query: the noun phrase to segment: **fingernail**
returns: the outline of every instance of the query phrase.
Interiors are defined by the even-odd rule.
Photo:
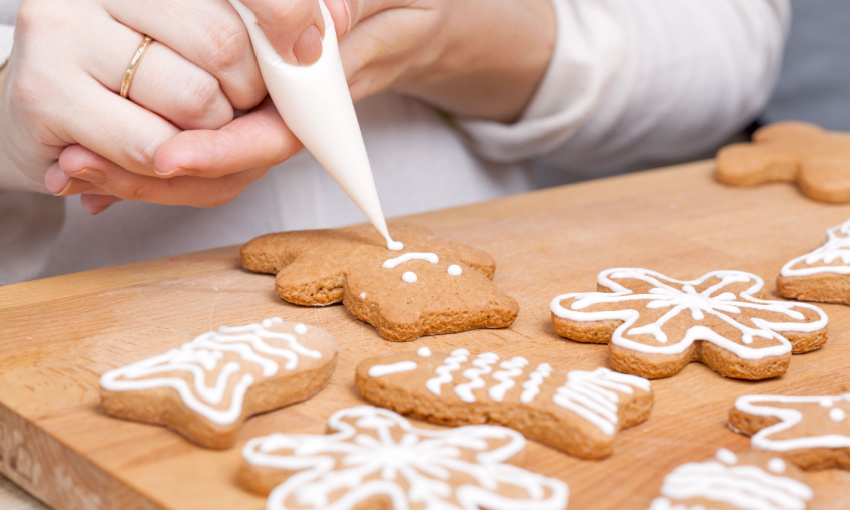
[[[300,37],[293,47],[293,52],[299,65],[307,65],[315,63],[321,57],[322,51],[322,40],[320,31],[316,25],[311,25]]]
[[[101,184],[105,183],[107,179],[105,174],[98,170],[91,168],[85,168],[71,176],[75,178],[97,184]]]
[[[81,203],[82,207],[92,216],[96,216],[108,208],[112,203],[110,202],[105,203],[101,204],[93,203],[82,199]]]
[[[59,192],[54,192],[54,195],[59,196],[65,196],[79,194],[93,189],[94,185],[90,182],[79,180],[72,178],[64,188]]]
[[[156,169],[156,173],[163,177],[167,177],[190,176],[196,175],[200,172],[196,169],[179,167],[167,172],[162,172],[158,169]]]

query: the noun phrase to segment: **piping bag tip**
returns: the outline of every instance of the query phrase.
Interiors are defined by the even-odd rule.
[[[356,115],[341,60],[333,20],[323,1],[318,0],[326,23],[321,57],[313,64],[300,66],[289,64],[283,60],[270,43],[258,23],[255,14],[238,0],[229,0],[245,24],[264,80],[273,102],[289,128],[348,195],[386,240],[389,250],[403,250],[402,243],[394,241],[390,237],[377,192],[364,141]]]

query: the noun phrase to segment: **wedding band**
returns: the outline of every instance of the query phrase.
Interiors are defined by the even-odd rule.
[[[140,60],[152,41],[151,37],[146,35],[144,39],[139,46],[131,60],[123,78],[120,89],[120,96],[123,98],[128,98],[129,90],[131,84]]]

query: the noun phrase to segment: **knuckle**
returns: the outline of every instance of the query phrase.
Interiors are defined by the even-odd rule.
[[[230,19],[217,19],[210,24],[203,39],[203,44],[210,68],[216,71],[229,69],[238,64],[249,47],[249,42],[247,33],[243,26]]]
[[[158,147],[158,141],[152,140],[145,137],[135,137],[127,146],[128,155],[129,159],[139,167],[148,170],[153,168],[154,156]]]
[[[184,93],[178,106],[190,119],[199,120],[209,117],[212,113],[216,111],[216,107],[219,103],[221,91],[217,80],[206,73],[202,73],[195,77],[189,85],[183,89]]]

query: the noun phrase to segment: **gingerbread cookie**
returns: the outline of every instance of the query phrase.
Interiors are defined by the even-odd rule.
[[[777,279],[777,290],[783,297],[808,301],[850,304],[850,219],[842,224],[827,230],[828,240],[824,245],[811,252],[791,260],[783,266]]]
[[[850,133],[826,131],[817,126],[801,122],[783,122],[764,127],[755,132],[752,143],[735,144],[722,148],[717,155],[717,177],[720,182],[736,185],[750,185],[778,181],[796,182],[808,197],[827,202],[842,203],[850,202]]]
[[[512,464],[522,460],[526,443],[522,435],[507,428],[482,425],[445,430],[427,430],[414,427],[402,416],[387,410],[364,406],[339,411],[330,417],[327,435],[291,435],[275,434],[250,440],[244,447],[241,477],[246,486],[261,494],[269,494],[267,510],[345,510],[378,509],[440,510],[563,510],[567,507],[568,489],[564,482],[526,471]]]
[[[738,398],[730,413],[730,426],[737,431],[750,436],[753,448],[783,455],[803,469],[821,469],[835,467],[850,469],[850,392],[842,395],[824,396],[747,395]]]
[[[807,352],[822,346],[827,340],[827,315],[814,305],[759,299],[763,281],[755,275],[739,271],[714,271],[692,281],[679,281],[650,270],[634,268],[619,268],[602,271],[598,277],[598,292],[566,294],[556,297],[550,304],[555,330],[559,335],[580,342],[610,343],[610,363],[615,370],[651,378],[669,377],[677,373],[692,361],[700,361],[724,376],[754,380],[779,376],[787,371],[791,353]]]
[[[719,449],[714,460],[681,465],[665,477],[659,497],[654,500],[648,510],[804,510],[815,495],[812,490],[805,482],[804,474],[791,465],[787,465],[782,459],[753,452],[736,454],[726,449]]]
[[[388,250],[382,236],[369,225],[340,229],[277,233],[259,237],[244,245],[241,252],[243,265],[251,271],[277,274],[276,291],[282,299],[299,305],[326,305],[341,301],[355,317],[374,326],[383,337],[396,341],[410,341],[420,336],[453,332],[479,328],[502,328],[512,324],[518,313],[517,303],[490,282],[496,269],[493,259],[483,251],[435,238],[425,229],[408,225],[393,225],[393,236],[404,243],[405,248],[398,252]]]
[[[216,332],[208,332],[177,348],[164,353],[106,373],[101,378],[101,405],[107,413],[120,418],[167,426],[198,444],[210,448],[226,448],[234,443],[241,425],[249,416],[279,408],[304,400],[322,388],[332,375],[337,359],[337,343],[327,332],[318,328],[271,318],[260,323],[237,327],[222,327]]]
[[[646,421],[651,411],[654,398],[648,380],[636,376],[616,373],[604,368],[588,371],[555,372],[548,364],[531,365],[523,356],[501,361],[495,353],[484,353],[474,357],[464,348],[450,353],[433,353],[425,347],[418,351],[373,357],[360,363],[356,371],[356,385],[360,393],[371,402],[398,412],[437,423],[452,425],[493,423],[515,429],[526,436],[551,445],[570,454],[584,458],[603,458],[612,454],[616,432]]]

